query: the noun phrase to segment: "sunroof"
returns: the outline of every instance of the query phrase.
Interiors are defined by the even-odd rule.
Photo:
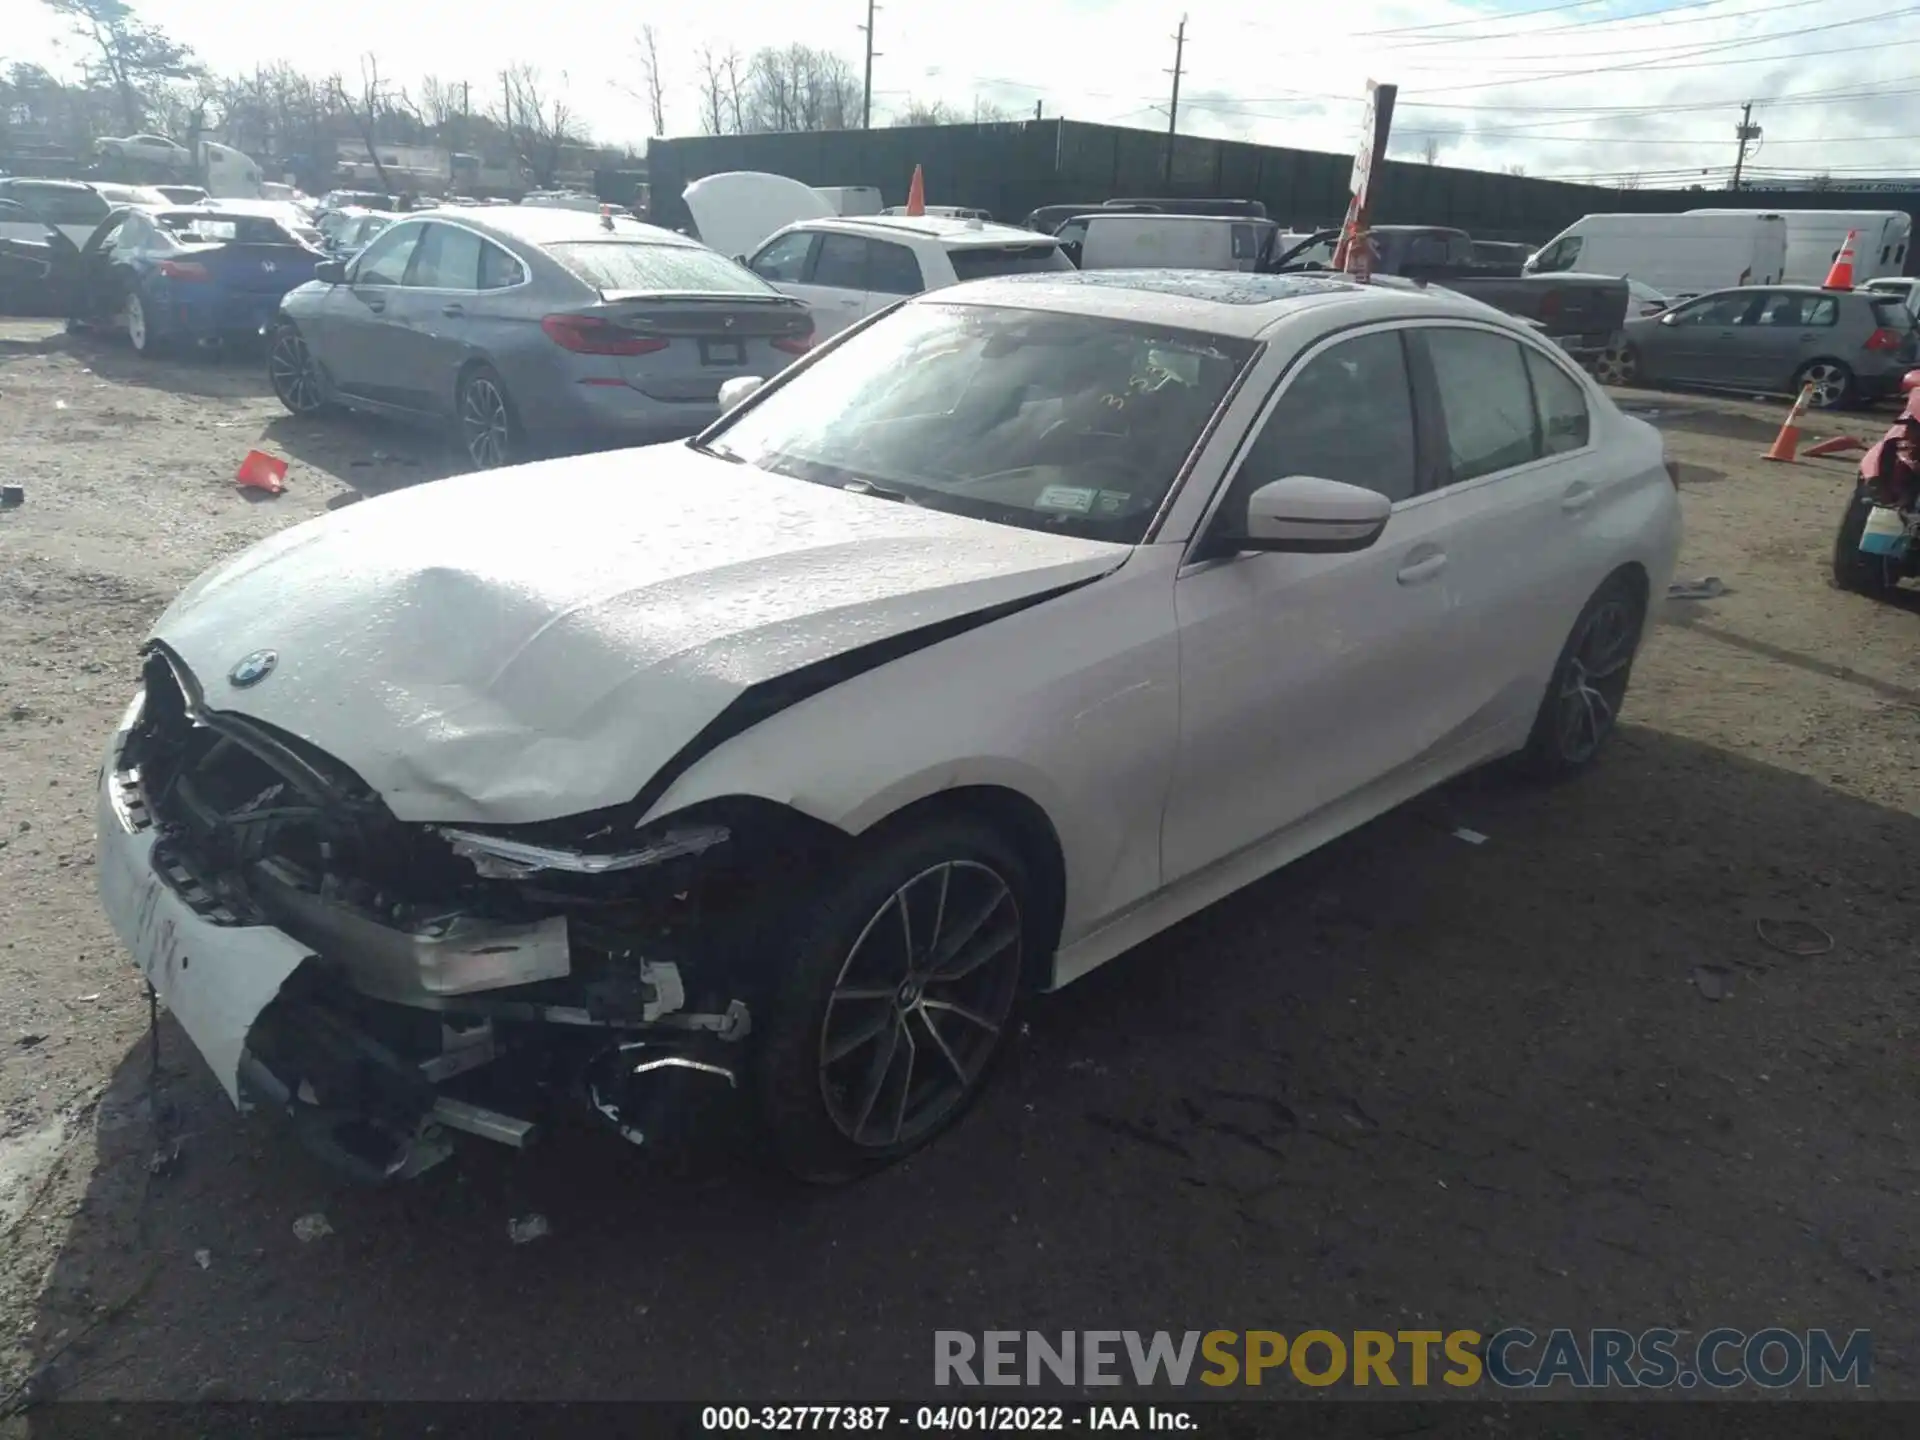
[[[1072,283],[1140,291],[1229,305],[1256,305],[1294,298],[1350,291],[1353,281],[1321,275],[1260,274],[1226,271],[1153,270],[1098,270],[1073,273],[1043,272],[1008,278],[1037,282]]]

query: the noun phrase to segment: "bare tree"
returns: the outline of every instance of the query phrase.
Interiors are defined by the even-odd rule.
[[[664,109],[664,85],[659,59],[658,37],[654,25],[644,24],[638,42],[640,65],[645,98],[650,108],[653,136],[664,136],[666,132]]]
[[[140,129],[161,85],[168,81],[194,78],[202,71],[191,50],[138,18],[124,0],[43,0],[50,10],[68,19],[74,32],[100,52],[100,73],[116,95],[121,120],[129,134]]]
[[[1504,170],[1505,174],[1516,177],[1523,178],[1528,174],[1526,167],[1518,162],[1506,166]]]
[[[742,103],[744,132],[824,131],[851,128],[859,117],[862,98],[861,83],[849,61],[833,52],[796,43],[780,49],[764,48],[756,52],[748,63]]]
[[[940,99],[928,102],[910,98],[907,102],[892,114],[889,124],[896,127],[947,125],[960,123],[963,117],[957,109]]]
[[[733,133],[745,133],[744,97],[749,71],[747,63],[736,48],[730,46],[720,62],[726,89],[726,97],[731,115]]]
[[[393,186],[380,156],[376,133],[376,118],[388,102],[379,73],[377,57],[370,51],[362,57],[362,96],[358,106],[348,95],[340,76],[331,77],[334,94],[353,122],[360,135],[379,180],[382,191],[394,194]]]
[[[703,133],[711,135],[737,133],[740,127],[740,110],[739,75],[741,63],[737,50],[730,47],[726,52],[717,52],[711,45],[703,45],[698,54],[699,122]]]
[[[1430,166],[1437,164],[1441,149],[1441,142],[1439,137],[1435,135],[1429,135],[1425,140],[1421,149],[1422,162]]]
[[[501,124],[511,147],[539,186],[552,185],[567,147],[581,142],[583,134],[569,106],[556,94],[549,100],[539,70],[521,64],[503,73]],[[562,72],[560,90],[564,92],[567,77]]]

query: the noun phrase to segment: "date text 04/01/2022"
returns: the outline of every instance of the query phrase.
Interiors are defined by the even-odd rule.
[[[812,1431],[854,1433],[877,1433],[898,1429],[932,1433],[977,1432],[1145,1430],[1163,1432],[1192,1432],[1198,1428],[1188,1411],[1154,1406],[1112,1405],[1059,1406],[951,1405],[909,1407],[808,1405],[750,1406],[703,1406],[700,1427],[707,1432]]]

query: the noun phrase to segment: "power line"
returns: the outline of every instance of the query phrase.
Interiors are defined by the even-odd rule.
[[[1561,0],[1563,2],[1530,10],[1513,11],[1495,16],[1482,16],[1446,22],[1398,27],[1355,33],[1355,38],[1367,38],[1386,35],[1421,33],[1433,30],[1457,28],[1461,26],[1483,24],[1491,20],[1509,21],[1541,14],[1556,13],[1602,3],[1608,3],[1608,0]]]
[[[1603,17],[1529,29],[1471,35],[1417,38],[1407,44],[1420,47],[1514,38],[1529,38],[1597,27],[1608,27],[1609,32],[1667,28],[1683,25],[1721,23],[1732,20],[1746,20],[1755,15],[1830,3],[1830,0],[1786,0],[1782,3],[1717,15],[1702,15],[1680,20],[1660,18],[1681,10],[1702,9],[1725,4],[1729,0],[1690,0],[1690,3],[1673,6],[1666,10],[1619,17]]]

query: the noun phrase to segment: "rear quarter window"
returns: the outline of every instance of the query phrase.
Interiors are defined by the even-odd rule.
[[[954,248],[947,252],[958,282],[1006,275],[1074,270],[1074,266],[1056,244]]]
[[[704,248],[637,241],[605,240],[551,243],[542,248],[558,262],[588,284],[606,293],[627,292],[769,295],[774,293],[767,284],[748,270]]]

